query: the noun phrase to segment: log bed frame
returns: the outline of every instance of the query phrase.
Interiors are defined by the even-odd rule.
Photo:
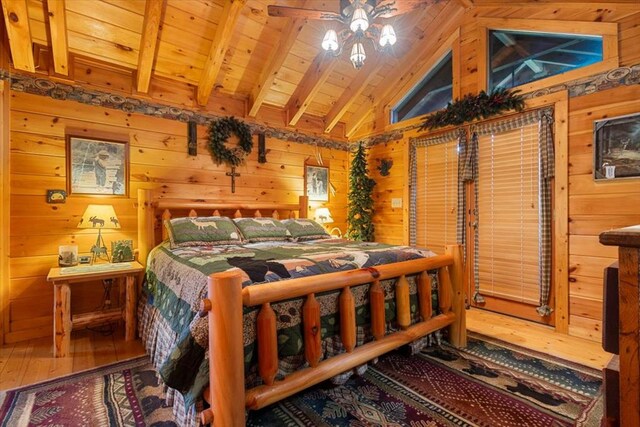
[[[463,262],[461,245],[447,246],[445,255],[347,271],[287,280],[285,284],[279,282],[263,284],[242,288],[240,274],[232,271],[211,274],[208,280],[208,299],[202,300],[201,311],[208,312],[209,348],[224,349],[210,353],[210,384],[202,396],[212,406],[201,413],[201,423],[208,424],[215,422],[216,427],[245,426],[245,409],[260,409],[318,383],[363,364],[381,355],[435,331],[448,326],[450,343],[457,347],[466,347],[466,336],[463,285]],[[298,204],[222,203],[162,199],[154,200],[150,190],[139,189],[138,194],[138,244],[140,262],[145,265],[148,252],[167,235],[158,219],[167,220],[177,211],[188,211],[188,216],[207,215],[232,212],[234,217],[242,217],[241,211],[251,211],[254,217],[260,217],[268,211],[273,218],[282,218],[282,213],[290,218],[307,218],[308,197],[301,196]],[[307,297],[302,309],[305,357],[309,366],[286,376],[282,381],[275,381],[278,368],[276,317],[270,303],[298,297]],[[339,301],[341,340],[347,352],[321,361],[320,310],[315,294],[332,290],[341,290]],[[244,389],[243,306],[261,306],[257,319],[258,371],[264,384],[248,390]],[[350,287],[370,283],[370,301],[373,341],[356,347],[355,301]],[[398,278],[395,285],[398,331],[385,336],[385,302],[380,280]],[[422,321],[410,325],[409,286],[406,275],[417,275],[419,310]],[[431,283],[427,271],[438,269],[438,297],[440,314],[432,317]]]

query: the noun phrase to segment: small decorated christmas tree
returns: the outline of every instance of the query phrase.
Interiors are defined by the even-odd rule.
[[[354,153],[350,171],[348,201],[348,215],[347,219],[348,223],[347,237],[353,240],[366,241],[374,241],[373,209],[374,201],[372,195],[375,180],[369,177],[369,172],[367,166],[367,152],[366,147],[359,143]]]

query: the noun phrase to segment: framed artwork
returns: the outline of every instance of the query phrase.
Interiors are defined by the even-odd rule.
[[[305,193],[309,198],[310,201],[329,201],[329,167],[319,166],[305,165]]]
[[[129,171],[128,166],[128,142],[115,140],[73,135],[66,136],[67,182],[67,194],[72,195],[91,195],[128,196]]]
[[[599,180],[640,177],[640,113],[622,116],[600,120],[594,122],[594,179]]]

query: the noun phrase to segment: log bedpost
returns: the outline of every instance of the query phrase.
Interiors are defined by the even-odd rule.
[[[149,252],[154,246],[154,229],[153,225],[154,217],[154,210],[152,204],[152,195],[151,190],[145,189],[138,189],[137,223],[138,237],[138,253],[139,261],[144,267],[146,264],[146,260]]]
[[[452,289],[452,310],[455,315],[455,320],[449,328],[449,333],[450,341],[452,345],[459,348],[466,347],[467,343],[466,326],[466,314],[464,296],[464,276],[462,245],[447,245],[445,250],[446,254],[453,256],[453,265],[449,266],[449,271]]]
[[[299,199],[299,213],[298,218],[307,218],[308,216],[308,196],[300,196]]]
[[[210,352],[209,364],[210,392],[211,409],[214,417],[216,426],[245,426],[245,403],[241,396],[245,396],[244,379],[243,318],[241,274],[232,271],[212,274],[208,280],[208,299],[215,304],[203,304],[201,308],[213,307],[208,314],[209,340],[209,349],[216,349]],[[203,415],[203,421],[211,420],[211,411]]]

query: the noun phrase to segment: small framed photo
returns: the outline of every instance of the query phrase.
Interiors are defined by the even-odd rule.
[[[305,165],[305,193],[309,198],[310,201],[329,201],[329,167],[319,166]]]
[[[119,240],[111,242],[112,251],[111,262],[113,263],[134,261],[133,241],[131,240]]]
[[[66,138],[67,178],[67,195],[91,195],[128,196],[128,141],[97,138],[73,135],[69,134]]]
[[[594,179],[599,180],[604,180],[624,178],[640,178],[640,113],[635,114],[622,116],[600,120],[594,122]]]

